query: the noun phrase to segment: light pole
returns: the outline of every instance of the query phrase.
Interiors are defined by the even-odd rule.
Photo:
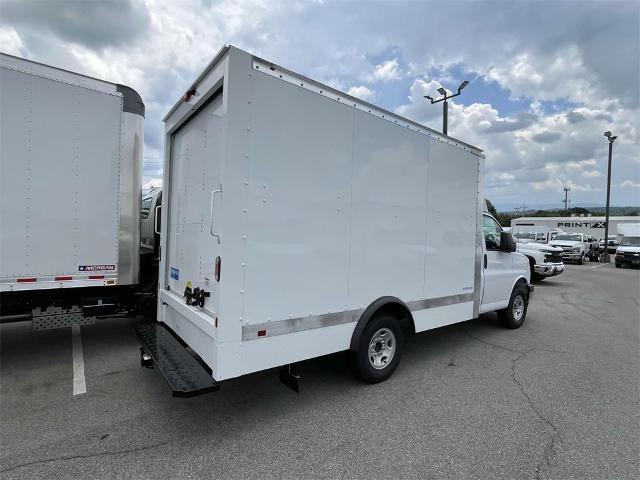
[[[461,83],[458,89],[457,93],[451,95],[447,95],[447,91],[441,87],[436,90],[444,97],[435,100],[430,96],[426,95],[423,97],[430,100],[432,104],[443,102],[443,134],[447,135],[448,129],[448,99],[456,97],[460,95],[462,91],[470,82],[466,80]]]
[[[609,213],[610,197],[611,175],[612,153],[613,144],[617,136],[612,135],[611,130],[604,133],[607,138],[609,142],[608,161],[607,191],[606,203],[605,216],[605,230],[604,249],[603,262],[610,263],[609,250],[608,251],[609,230]]]
[[[570,191],[570,187],[564,187],[565,195],[564,203],[565,205],[565,210],[568,210],[568,201],[569,203],[568,196],[568,192]]]

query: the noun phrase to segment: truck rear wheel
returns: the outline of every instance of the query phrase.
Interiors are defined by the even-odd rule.
[[[522,282],[518,282],[512,292],[507,308],[502,310],[498,311],[498,317],[503,325],[508,328],[515,329],[520,328],[525,321],[528,305],[528,291],[526,285]]]
[[[404,338],[401,326],[395,317],[388,313],[379,313],[372,318],[363,331],[359,341],[358,350],[352,353],[351,361],[357,375],[366,383],[377,383],[385,380],[391,376],[400,362]]]

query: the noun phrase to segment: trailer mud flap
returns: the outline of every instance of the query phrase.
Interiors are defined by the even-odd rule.
[[[176,397],[190,397],[219,390],[219,383],[207,371],[168,330],[165,326],[159,323],[140,325],[136,330],[142,344],[142,356],[146,351],[172,390],[172,395]]]

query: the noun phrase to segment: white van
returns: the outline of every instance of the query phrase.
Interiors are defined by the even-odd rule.
[[[630,266],[640,267],[640,223],[635,224],[619,224],[617,230],[619,243],[616,250],[615,260],[614,260],[616,268],[620,268],[625,265]]]
[[[476,318],[481,312],[498,311],[506,326],[517,329],[524,322],[531,290],[528,260],[516,252],[514,241],[489,214],[483,212],[483,157],[481,150],[350,96],[233,47],[226,47],[219,53],[165,118],[166,141],[164,170],[158,323],[140,327],[143,365],[156,363],[176,395],[187,396],[216,389],[219,381],[279,366],[282,380],[297,388],[297,376],[290,365],[314,357],[349,349],[358,374],[367,382],[378,382],[392,375],[400,360],[405,335]],[[199,364],[184,348],[197,353]]]

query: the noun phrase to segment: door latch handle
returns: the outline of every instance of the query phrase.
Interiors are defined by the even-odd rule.
[[[214,233],[214,196],[218,193],[222,194],[222,186],[218,187],[220,188],[214,190],[211,192],[210,201],[210,234],[217,238],[218,244],[220,244],[220,234]]]
[[[484,269],[487,269],[488,263],[488,258],[486,252],[484,255]]]

